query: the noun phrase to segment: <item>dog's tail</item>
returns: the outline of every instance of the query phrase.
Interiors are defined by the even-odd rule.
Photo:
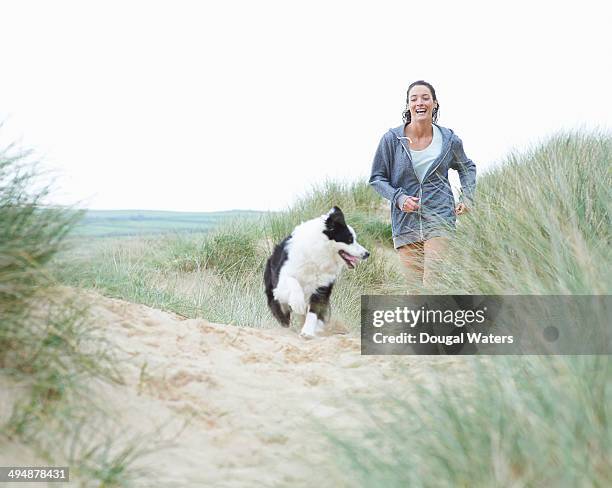
[[[290,327],[290,311],[287,307],[284,311],[280,303],[275,298],[272,291],[278,282],[278,278],[277,274],[273,272],[272,268],[271,259],[268,259],[264,272],[264,279],[265,291],[267,298],[269,308],[276,319],[280,322],[283,327]]]
[[[290,311],[288,310],[284,312],[279,302],[273,297],[272,293],[268,293],[268,291],[266,291],[268,298],[268,304],[274,317],[280,322],[282,326],[286,327],[290,327]]]

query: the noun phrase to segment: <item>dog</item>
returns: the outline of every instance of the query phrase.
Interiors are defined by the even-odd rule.
[[[268,304],[272,313],[282,326],[289,327],[292,313],[305,319],[300,335],[307,340],[323,333],[330,316],[329,306],[332,289],[343,268],[353,269],[359,261],[368,259],[370,252],[358,243],[355,232],[345,221],[344,213],[335,205],[328,213],[300,224],[280,244],[276,245],[271,256],[267,260],[264,273],[264,281]]]

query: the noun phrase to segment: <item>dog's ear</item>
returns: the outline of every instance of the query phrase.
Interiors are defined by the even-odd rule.
[[[322,232],[331,240],[338,242],[342,242],[350,245],[353,242],[354,238],[345,221],[344,215],[340,207],[334,206],[327,215],[325,222],[325,230]]]
[[[326,221],[329,227],[333,227],[339,225],[346,226],[346,224],[342,210],[338,206],[334,206],[328,214]]]

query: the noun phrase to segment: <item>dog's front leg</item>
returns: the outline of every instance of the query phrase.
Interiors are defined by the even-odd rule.
[[[319,321],[316,314],[312,312],[308,312],[303,326],[301,331],[300,336],[304,338],[309,339],[316,337],[318,330],[318,323]]]
[[[285,286],[288,291],[288,303],[294,313],[298,315],[306,315],[308,311],[308,307],[305,298],[304,290],[298,281],[294,278],[288,277],[285,282]]]

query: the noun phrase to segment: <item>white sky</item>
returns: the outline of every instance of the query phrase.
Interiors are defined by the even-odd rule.
[[[177,1],[8,1],[0,2],[0,39],[2,66],[0,77],[0,147],[13,141],[36,149],[47,165],[61,172],[54,203],[76,203],[95,209],[145,209],[208,211],[237,208],[282,209],[312,184],[331,178],[350,180],[367,177],[378,140],[388,128],[400,125],[407,85],[418,78],[433,83],[441,106],[439,124],[452,128],[463,140],[466,152],[482,170],[503,158],[510,149],[524,147],[566,127],[612,127],[612,37],[606,1],[522,1],[490,2],[439,1]]]

